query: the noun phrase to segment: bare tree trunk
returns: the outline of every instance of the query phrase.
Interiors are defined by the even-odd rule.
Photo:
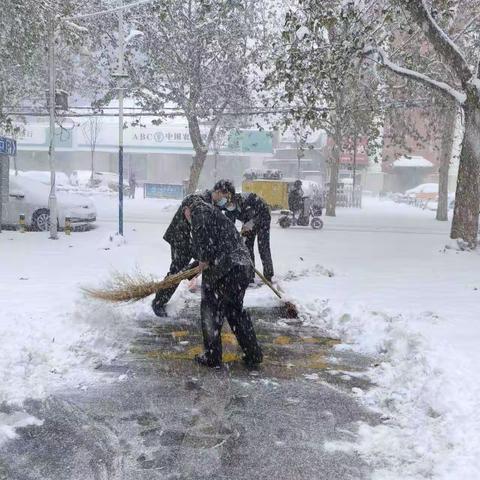
[[[195,192],[197,188],[201,172],[208,153],[208,147],[202,137],[198,120],[195,116],[187,118],[188,122],[190,137],[195,153],[190,170],[189,182],[187,191],[187,195]]]
[[[188,184],[187,195],[195,192],[197,188],[202,169],[206,159],[207,155],[207,151],[197,151],[193,158],[193,161],[190,169],[189,186]]]
[[[465,131],[461,149],[456,193],[455,206],[451,234],[451,239],[464,239],[472,249],[476,247],[477,241],[480,206],[480,125],[480,103],[476,92],[469,91],[467,94],[467,99],[464,105],[464,111]]]
[[[342,143],[341,136],[337,130],[336,134],[334,138],[334,145],[332,151],[330,162],[330,176],[329,189],[327,197],[326,208],[326,212],[325,212],[327,216],[336,216],[337,191],[338,185],[339,164],[341,151],[341,147]]]
[[[446,111],[444,124],[442,130],[442,138],[440,155],[439,178],[438,207],[437,205],[436,219],[440,221],[448,221],[448,179],[449,169],[452,153],[454,138],[457,111],[455,105],[449,105]]]

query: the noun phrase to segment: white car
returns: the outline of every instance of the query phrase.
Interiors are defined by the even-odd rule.
[[[50,171],[37,171],[39,170],[21,171],[16,172],[11,169],[9,174],[28,178],[39,182],[48,186],[50,186]],[[56,185],[58,190],[64,190],[70,187],[69,177],[63,172],[56,171]]]
[[[2,223],[7,226],[18,226],[20,214],[25,214],[25,225],[29,228],[36,230],[45,231],[49,229],[50,215],[48,204],[50,189],[47,185],[31,178],[21,176],[10,175],[9,195],[8,202],[3,206]],[[66,216],[70,218],[72,228],[86,227],[96,221],[97,212],[95,206],[91,200],[81,195],[65,192],[57,192],[57,219],[59,228],[64,228]]]

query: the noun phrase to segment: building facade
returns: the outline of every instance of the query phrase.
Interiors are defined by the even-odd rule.
[[[148,120],[137,126],[129,126],[124,129],[124,169],[126,178],[131,173],[135,174],[137,182],[164,183],[180,183],[188,178],[194,152],[186,123],[168,123],[157,125]],[[64,128],[57,127],[55,134],[56,154],[56,169],[69,175],[74,171],[92,169],[102,172],[118,172],[118,125],[115,118],[90,117],[83,120],[73,119],[64,123]],[[217,146],[218,154],[211,150],[202,173],[201,184],[205,186],[210,185],[215,178],[225,176],[240,181],[244,170],[252,166],[260,159],[271,157],[273,152],[271,135],[267,132],[252,130],[232,131],[227,137],[224,144]],[[18,154],[16,160],[16,167],[21,170],[49,170],[48,146],[49,138],[49,126],[43,122],[32,122],[21,126],[21,132],[18,136]],[[92,118],[99,118],[98,123],[92,127]]]

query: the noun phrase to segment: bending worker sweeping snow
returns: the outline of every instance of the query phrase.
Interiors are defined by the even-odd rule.
[[[193,256],[191,241],[191,230],[190,225],[186,220],[183,211],[182,204],[178,209],[164,234],[163,239],[170,245],[171,251],[171,263],[168,275],[173,275],[187,268]],[[152,303],[152,309],[156,315],[162,317],[166,316],[165,304],[170,300],[179,285],[175,285],[170,288],[158,291]],[[212,191],[208,190],[200,194],[195,194],[195,196],[207,203],[212,204],[214,200]]]
[[[203,271],[202,278],[201,318],[205,353],[197,358],[198,363],[211,367],[219,367],[222,362],[222,354],[221,331],[224,320],[227,320],[244,354],[244,361],[249,367],[261,363],[263,357],[249,313],[243,309],[243,300],[252,272],[252,268],[248,251],[243,244],[240,236],[232,222],[223,215],[221,211],[206,203],[197,195],[190,195],[182,201],[181,210],[186,220],[191,226],[191,254],[198,262]]]

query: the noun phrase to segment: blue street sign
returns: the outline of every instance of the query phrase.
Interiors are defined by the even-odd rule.
[[[0,136],[0,154],[3,154],[13,156],[16,154],[16,141],[10,138]]]
[[[144,183],[144,197],[149,198],[162,198],[179,199],[183,199],[184,195],[184,190],[183,185],[175,184],[162,184]]]

